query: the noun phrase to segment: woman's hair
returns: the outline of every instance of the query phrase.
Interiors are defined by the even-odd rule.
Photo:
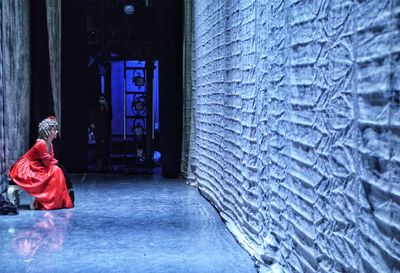
[[[50,116],[40,122],[38,126],[38,138],[41,139],[46,139],[49,135],[52,127],[58,128],[58,123],[55,117],[54,116]]]

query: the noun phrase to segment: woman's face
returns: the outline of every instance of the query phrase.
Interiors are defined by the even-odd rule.
[[[56,127],[51,127],[50,132],[48,138],[51,140],[55,139],[57,137],[58,131]]]

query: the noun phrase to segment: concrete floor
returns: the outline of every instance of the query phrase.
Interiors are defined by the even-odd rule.
[[[76,194],[76,208],[69,210],[41,211],[32,211],[28,209],[29,198],[23,194],[19,216],[0,216],[0,272],[38,272],[42,273],[71,272],[86,272],[90,273],[103,272],[190,273],[215,273],[219,272],[236,273],[256,272],[251,258],[238,244],[226,228],[215,209],[198,193],[197,189],[185,184],[183,180],[165,180],[158,175],[148,176],[128,176],[116,174],[72,175]]]

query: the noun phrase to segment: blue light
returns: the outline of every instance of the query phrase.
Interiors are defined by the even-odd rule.
[[[101,75],[101,91],[102,95],[104,95],[105,89],[105,82],[104,75]]]
[[[124,13],[128,15],[130,15],[134,13],[134,6],[130,4],[131,5],[124,5]]]
[[[124,61],[113,61],[111,64],[111,102],[113,119],[112,120],[112,135],[123,135],[124,131]],[[153,85],[153,107],[154,129],[159,130],[159,95],[158,72],[158,61],[155,61],[155,65]],[[144,86],[136,86],[134,81],[132,79],[139,74],[144,76],[143,71],[145,71],[140,69],[135,72],[134,70],[126,70],[126,85],[125,87],[127,91],[146,92],[146,81]],[[126,60],[126,68],[145,68],[146,64],[144,61],[132,60]],[[126,100],[126,110],[128,115],[133,115],[131,107],[132,100]],[[127,124],[127,134],[132,135],[132,130],[128,129],[134,125],[132,124]]]

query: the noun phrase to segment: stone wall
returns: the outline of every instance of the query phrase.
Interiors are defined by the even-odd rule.
[[[10,167],[27,148],[29,137],[30,68],[30,60],[29,47],[30,43],[29,30],[29,1],[23,0],[1,0],[0,5],[0,106],[0,193],[4,189],[7,176]]]
[[[193,2],[192,84],[193,140],[184,142],[195,152],[191,168],[200,191],[214,204],[239,242],[254,256],[261,272],[366,272],[371,273],[400,272],[400,58],[400,2],[395,0],[343,1],[204,0]]]

